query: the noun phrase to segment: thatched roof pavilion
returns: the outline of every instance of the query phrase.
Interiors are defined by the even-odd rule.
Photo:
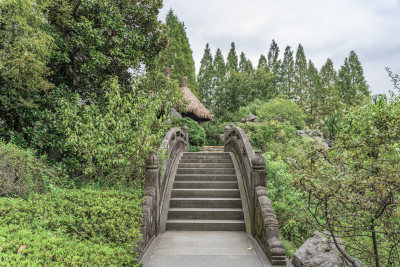
[[[185,76],[183,79],[183,85],[181,88],[182,92],[183,90],[184,98],[190,102],[186,105],[185,110],[180,112],[181,113],[183,117],[189,117],[199,122],[210,121],[214,120],[213,119],[212,115],[210,113],[207,109],[198,99],[191,91],[188,87],[188,78]]]

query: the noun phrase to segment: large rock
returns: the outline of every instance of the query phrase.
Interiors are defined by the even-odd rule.
[[[332,142],[330,140],[326,139],[324,139],[323,134],[321,131],[315,130],[297,130],[296,133],[297,136],[301,138],[306,138],[307,136],[312,138],[317,146],[331,147],[332,146]]]
[[[256,122],[258,119],[258,117],[252,114],[249,115],[242,119],[243,124],[244,123],[251,122]]]
[[[297,252],[293,254],[292,262],[295,267],[322,267],[320,266],[329,267],[349,267],[354,266],[345,259],[336,247],[332,239],[328,233],[322,233],[317,231],[314,232],[314,236],[310,238],[299,248]],[[359,260],[353,258],[356,264],[356,267],[364,267],[363,263]],[[340,239],[337,238],[338,242],[341,243]]]
[[[182,119],[182,116],[175,108],[171,108],[170,113],[171,117],[175,119]]]

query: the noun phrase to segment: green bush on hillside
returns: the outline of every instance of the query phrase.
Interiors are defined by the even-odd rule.
[[[41,160],[36,158],[31,151],[22,149],[15,145],[10,143],[7,144],[0,140],[0,197],[19,197],[26,198],[33,193],[41,193],[48,192],[52,186],[62,183],[62,174],[54,168],[47,165]]]
[[[199,123],[190,118],[186,117],[185,118],[174,120],[173,124],[182,128],[185,124],[188,128],[189,140],[189,146],[190,144],[189,150],[192,152],[196,152],[200,150],[200,147],[204,145],[205,139],[205,132],[203,128],[199,125]]]
[[[258,114],[261,120],[265,121],[274,120],[281,122],[286,122],[298,129],[303,129],[305,126],[305,115],[301,108],[295,103],[293,101],[280,98],[274,98],[266,103],[258,109]]]
[[[62,102],[62,107],[59,111],[62,125],[64,129],[66,137],[65,141],[67,148],[72,154],[76,155],[69,171],[81,173],[76,180],[83,182],[92,182],[102,185],[113,185],[117,183],[126,183],[138,178],[143,177],[145,169],[145,159],[149,151],[159,146],[164,135],[163,116],[159,117],[162,108],[165,103],[169,103],[165,108],[169,107],[177,93],[172,83],[166,83],[170,91],[167,98],[163,94],[149,95],[138,93],[133,90],[128,93],[122,93],[117,80],[112,79],[102,85],[106,95],[105,105],[98,105],[83,101],[77,94],[73,101],[65,99]],[[150,81],[143,81],[144,85]],[[142,82],[137,84],[143,86]]]
[[[201,126],[205,131],[206,137],[205,141],[205,145],[210,146],[222,146],[223,144],[222,140],[220,138],[220,134],[224,134],[224,124],[219,123],[215,121],[209,121],[211,122],[206,122],[201,125]]]
[[[227,112],[222,116],[221,121],[230,122],[241,122],[242,119],[251,114],[258,116],[258,112],[259,110],[266,102],[257,99],[250,103],[249,105],[240,107],[236,112]]]
[[[135,266],[135,251],[141,238],[141,232],[142,215],[141,208],[142,198],[140,190],[121,191],[115,190],[94,190],[90,189],[74,190],[57,189],[47,194],[33,196],[27,200],[6,198],[0,198],[0,221],[2,226],[0,230],[0,265],[19,266],[29,263],[35,265],[55,265],[59,266],[72,265],[80,265],[93,266],[104,265]],[[18,248],[24,244],[27,248],[17,255]]]

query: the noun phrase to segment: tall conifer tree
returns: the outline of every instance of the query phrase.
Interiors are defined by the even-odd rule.
[[[180,85],[184,75],[188,77],[188,84],[193,93],[198,94],[198,85],[196,80],[195,71],[195,64],[193,59],[192,52],[186,33],[184,23],[179,21],[178,17],[174,14],[172,8],[168,13],[166,17],[166,25],[167,27],[166,32],[168,37],[170,41],[167,47],[160,56],[160,66],[163,68],[169,65],[171,79],[176,79]]]
[[[361,103],[362,99],[370,94],[367,83],[364,76],[364,72],[360,62],[357,55],[354,51],[351,51],[348,58],[345,59],[343,64],[339,70],[338,79],[338,85],[341,97],[343,102],[347,105],[353,105]]]
[[[231,47],[227,57],[227,61],[226,68],[228,73],[232,71],[237,71],[238,69],[238,57],[236,51],[235,45],[233,41],[231,44]]]
[[[268,68],[269,70],[267,60],[265,56],[265,55],[262,54],[259,59],[257,67],[257,69],[266,69]]]
[[[349,58],[346,58],[344,63],[341,67],[339,71],[338,78],[338,85],[340,92],[341,97],[343,102],[347,105],[352,105],[361,103],[362,99],[370,94],[367,83],[364,76],[362,67],[357,55],[354,51],[350,51]]]
[[[213,95],[212,102],[213,104],[211,109],[214,114],[216,110],[218,110],[219,105],[220,106],[224,106],[223,102],[225,94],[224,83],[225,80],[227,75],[226,66],[222,53],[222,51],[218,48],[214,57],[214,75],[213,86],[215,94]]]
[[[249,73],[251,73],[253,71],[253,67],[251,62],[246,56],[244,52],[241,52],[240,56],[239,69],[240,72]]]
[[[333,113],[334,111],[338,109],[340,103],[340,99],[338,91],[336,86],[337,82],[337,74],[334,68],[333,61],[328,58],[326,62],[322,67],[320,71],[321,87],[321,107],[319,110],[320,116],[326,116]]]
[[[351,51],[349,57],[349,63],[351,79],[351,84],[354,89],[356,98],[362,99],[363,97],[368,96],[370,94],[368,85],[365,78],[363,68],[357,54],[356,55],[355,51]]]
[[[339,70],[338,75],[338,80],[337,84],[340,93],[341,99],[344,104],[351,104],[352,101],[351,84],[350,66],[349,65],[348,58],[345,58],[344,64],[343,64]]]
[[[214,71],[213,60],[210,48],[207,42],[204,52],[202,59],[201,58],[201,63],[197,79],[199,86],[199,99],[206,107],[210,109],[212,105],[213,93],[214,95],[213,80],[215,75]]]
[[[306,92],[307,80],[307,73],[308,71],[307,62],[303,47],[301,44],[299,44],[296,52],[296,56],[294,69],[295,73],[294,78],[294,89],[296,97],[296,100],[300,102],[301,105],[303,105],[304,96],[305,90]]]
[[[307,81],[308,79],[307,88],[307,110],[309,111],[310,115],[316,115],[313,113],[315,113],[318,107],[320,102],[321,90],[321,84],[318,70],[315,66],[311,60],[310,59],[308,64]]]
[[[270,48],[268,54],[268,66],[271,72],[273,73],[274,77],[274,85],[278,88],[279,88],[280,80],[280,67],[281,63],[279,59],[279,53],[280,51],[278,46],[274,39],[273,39],[271,43]]]
[[[285,50],[284,55],[283,61],[281,65],[281,71],[280,73],[282,81],[281,86],[281,92],[287,95],[289,99],[294,99],[293,84],[294,86],[294,66],[293,51],[292,51],[290,46],[287,46]]]

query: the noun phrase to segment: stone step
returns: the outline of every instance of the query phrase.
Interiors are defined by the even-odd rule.
[[[241,199],[239,198],[171,198],[170,201],[170,208],[241,208],[242,206]]]
[[[235,169],[233,168],[178,168],[177,170],[177,174],[235,174]]]
[[[173,189],[171,193],[171,197],[174,198],[208,198],[206,197],[213,198],[240,198],[240,193],[239,189]]]
[[[175,181],[173,185],[174,190],[175,189],[182,188],[190,188],[199,189],[203,188],[214,189],[238,189],[238,183],[235,181]]]
[[[234,167],[233,163],[182,163],[180,162],[178,166],[178,168],[234,168]]]
[[[218,220],[222,219],[239,220],[243,220],[244,216],[243,215],[243,210],[240,208],[173,208],[169,210],[168,219],[187,219],[191,220],[195,219],[210,220]]]
[[[182,159],[226,159],[231,158],[229,153],[222,152],[216,153],[211,153],[193,152],[186,152],[182,154]]]
[[[242,220],[167,220],[166,225],[166,230],[171,230],[192,231],[245,231],[245,222]]]
[[[220,159],[216,158],[202,159],[189,159],[181,158],[180,163],[232,163],[232,159],[230,158]]]
[[[200,152],[211,152],[209,153],[218,152],[224,152],[224,146],[203,146],[200,148]]]
[[[175,181],[236,181],[237,183],[237,179],[236,175],[230,174],[177,174],[175,177]]]

